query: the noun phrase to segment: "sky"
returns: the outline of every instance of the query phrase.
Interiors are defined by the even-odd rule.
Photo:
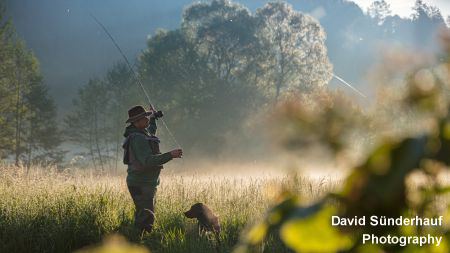
[[[390,4],[393,14],[396,14],[402,17],[407,17],[411,16],[412,8],[417,0],[385,0]],[[443,16],[446,17],[450,15],[450,0],[424,0],[424,3],[431,5],[436,6],[441,10]],[[367,10],[367,9],[374,0],[352,0],[362,7],[363,10]]]

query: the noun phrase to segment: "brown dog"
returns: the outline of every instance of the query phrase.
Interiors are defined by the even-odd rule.
[[[202,203],[197,203],[193,205],[192,205],[190,209],[183,214],[188,218],[196,218],[198,221],[199,226],[199,230],[205,232],[210,231],[215,233],[216,234],[220,233],[220,227],[218,217],[214,215],[210,209],[207,206]]]

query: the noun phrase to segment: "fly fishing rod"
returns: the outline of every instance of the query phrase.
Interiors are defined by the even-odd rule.
[[[150,97],[147,92],[139,77],[134,70],[125,54],[123,52],[113,37],[102,23],[90,12],[89,13],[90,15],[94,20],[103,30],[106,33],[125,61],[126,64],[132,73],[134,78],[140,86],[148,102],[152,108],[156,111],[156,108],[151,101]],[[167,125],[163,118],[161,118],[161,120],[164,126],[172,140],[176,145],[177,147],[181,149],[181,145],[179,144]]]

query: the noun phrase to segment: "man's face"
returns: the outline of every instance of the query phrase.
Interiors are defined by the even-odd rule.
[[[146,117],[144,117],[140,119],[133,123],[137,128],[144,129],[148,127],[149,125],[149,119]]]

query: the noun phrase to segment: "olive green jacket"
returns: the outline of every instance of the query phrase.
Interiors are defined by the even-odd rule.
[[[129,161],[127,172],[127,184],[139,186],[146,185],[157,186],[159,183],[159,177],[162,165],[173,159],[169,152],[162,154],[155,154],[150,145],[148,139],[152,137],[146,129],[137,129],[134,125],[130,125],[125,130],[124,137],[126,138],[123,147],[130,152],[124,152],[125,156],[129,153],[131,153],[132,157],[140,163],[144,169],[137,168],[138,166]],[[156,123],[152,119],[149,129],[154,135],[156,128]]]

